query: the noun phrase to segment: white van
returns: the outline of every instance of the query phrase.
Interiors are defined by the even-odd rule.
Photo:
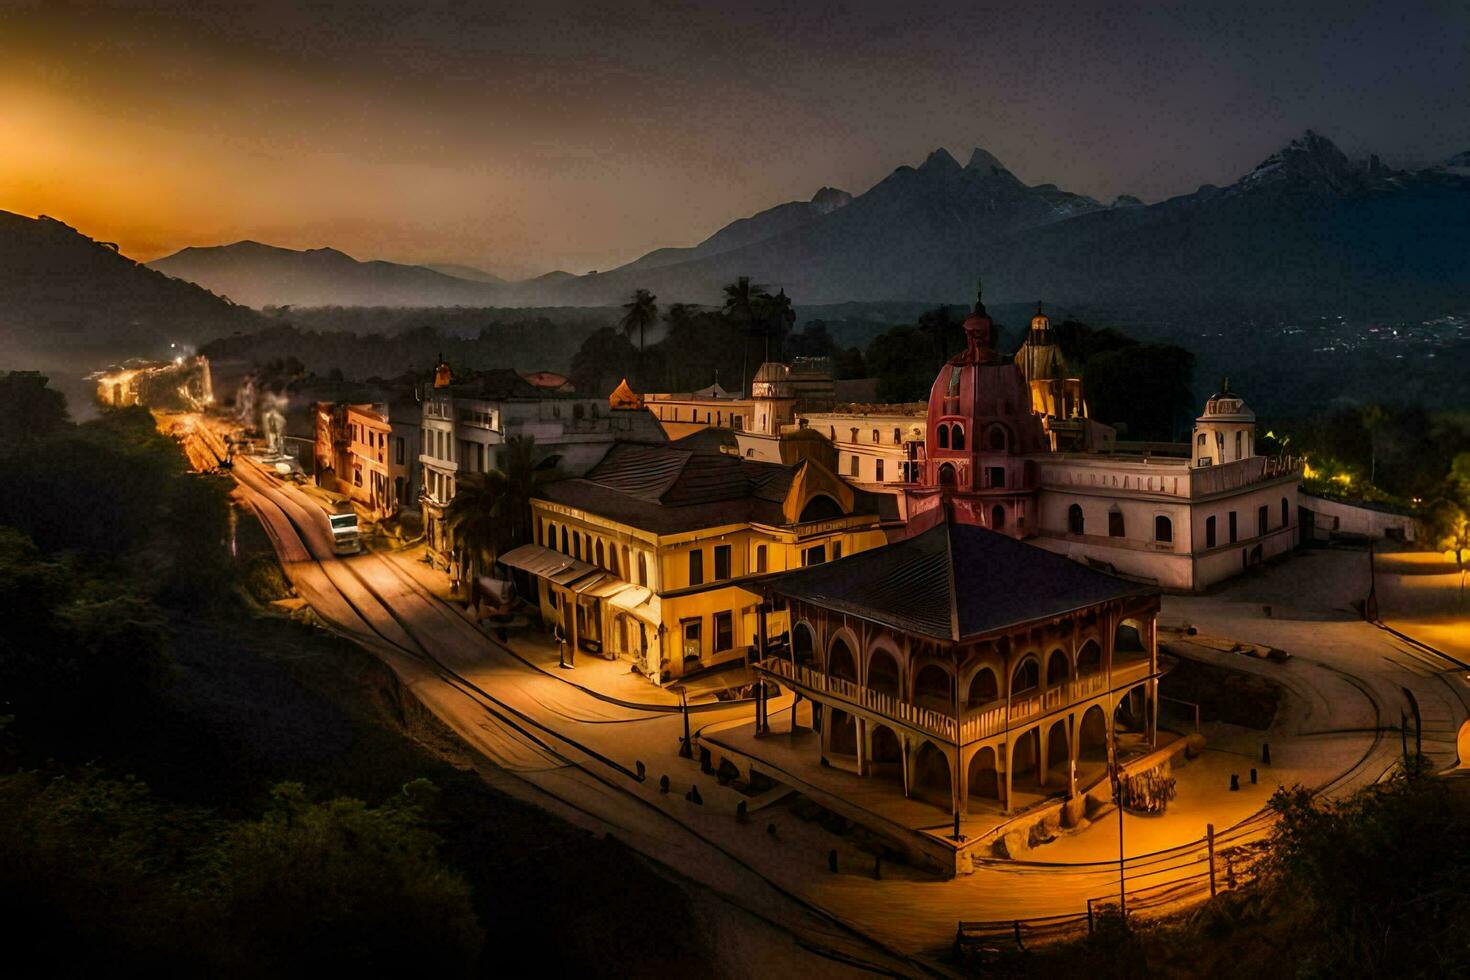
[[[340,555],[354,555],[360,553],[361,547],[357,516],[355,511],[328,515],[332,534],[334,553]]]

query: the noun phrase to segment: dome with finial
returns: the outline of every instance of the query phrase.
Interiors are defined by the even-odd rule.
[[[1230,391],[1228,376],[1221,379],[1220,389],[1207,400],[1204,411],[1198,421],[1231,422],[1253,422],[1257,419],[1254,411],[1249,408],[1241,397]]]
[[[991,363],[997,358],[993,348],[994,340],[994,325],[983,303],[983,283],[977,281],[976,299],[973,310],[963,323],[963,328],[967,341],[967,349],[950,363]]]

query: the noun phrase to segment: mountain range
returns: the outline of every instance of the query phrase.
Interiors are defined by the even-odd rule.
[[[717,303],[723,286],[742,274],[805,305],[853,301],[966,301],[983,275],[989,297],[1013,301],[1042,297],[1061,302],[1219,302],[1234,297],[1265,302],[1394,304],[1406,298],[1462,301],[1470,290],[1470,181],[1464,152],[1433,169],[1400,172],[1371,158],[1353,162],[1328,139],[1309,130],[1227,187],[1204,185],[1194,192],[1149,205],[1125,194],[1109,204],[1049,184],[1027,185],[992,154],[976,148],[963,166],[945,149],[934,150],[919,167],[901,166],[862,195],[824,187],[809,201],[789,202],[732,222],[693,247],[658,249],[616,269],[579,276],[561,272],[509,283],[471,268],[357,261],[334,249],[294,251],[249,242],[184,250],[149,264],[159,271],[194,282],[249,305],[442,306],[613,305],[645,287],[667,302]]]
[[[164,275],[119,253],[115,244],[95,240],[58,220],[44,216],[35,219],[0,210],[0,355],[9,360],[38,349],[82,354],[95,351],[145,353],[166,349],[169,342],[194,343],[208,338],[257,329],[268,322],[259,312],[235,305],[197,285]]]

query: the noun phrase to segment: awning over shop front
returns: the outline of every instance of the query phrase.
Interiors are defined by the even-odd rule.
[[[506,552],[497,559],[499,563],[511,568],[517,568],[537,577],[543,578],[555,584],[564,586],[577,581],[596,571],[595,566],[536,544],[525,544]]]
[[[662,624],[660,598],[647,589],[640,587],[633,587],[621,592],[609,599],[611,607],[636,617],[651,625],[657,627]]]

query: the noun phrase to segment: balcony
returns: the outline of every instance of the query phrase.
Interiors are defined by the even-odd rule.
[[[757,668],[810,692],[818,693],[900,722],[947,741],[956,740],[955,719],[948,713],[908,702],[803,665],[793,665],[789,660],[770,658],[758,663]],[[1007,706],[1004,701],[996,701],[967,712],[959,724],[960,742],[967,743],[997,735],[1096,696],[1109,690],[1109,675],[1100,671],[1071,679],[1048,690],[1022,692]],[[1111,677],[1111,690],[1132,684],[1150,677],[1150,659],[1145,655],[1123,661],[1115,661]]]

